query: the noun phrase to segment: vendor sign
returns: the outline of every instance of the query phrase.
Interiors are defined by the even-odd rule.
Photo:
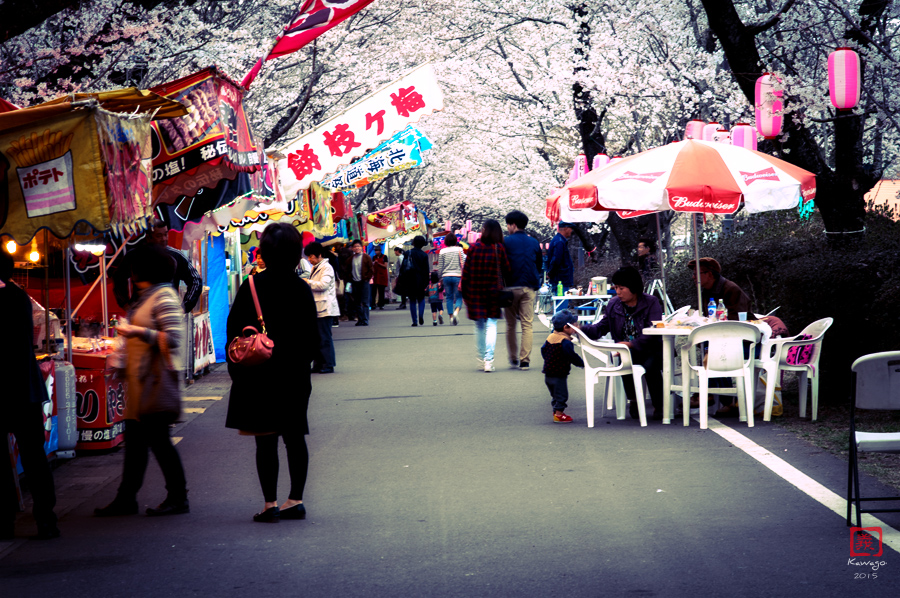
[[[124,226],[137,224],[134,219],[148,215],[149,179],[141,169],[140,160],[126,167],[125,162],[142,155],[146,136],[142,137],[146,122],[138,118],[133,122],[112,113],[102,112],[96,107],[76,109],[70,103],[19,110],[0,115],[0,229],[20,244],[26,244],[39,228],[46,228],[59,238],[68,236],[79,221],[86,221],[99,230],[109,229],[111,222]]]
[[[340,171],[322,182],[323,187],[336,192],[360,187],[385,178],[389,175],[416,167],[423,163],[422,151],[431,149],[432,145],[425,135],[413,126],[408,127],[347,168]]]
[[[213,188],[222,178],[234,179],[238,172],[255,172],[261,168],[262,158],[245,115],[242,102],[243,90],[239,85],[229,80],[213,66],[187,77],[153,88],[154,92],[168,98],[180,101],[189,106],[189,114],[183,117],[153,122],[153,181],[155,202],[172,203],[182,196],[193,197],[201,187]]]
[[[315,181],[319,181],[365,153],[421,117],[443,107],[443,97],[431,65],[424,65],[362,100],[343,113],[331,119],[314,130],[278,150],[277,168],[284,197],[292,197]]]

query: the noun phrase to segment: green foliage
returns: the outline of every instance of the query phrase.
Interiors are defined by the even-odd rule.
[[[716,235],[704,235],[708,240],[700,245],[700,255],[716,258],[722,266],[724,276],[740,285],[750,297],[754,312],[764,314],[779,306],[775,314],[785,322],[791,334],[798,334],[809,323],[825,317],[834,317],[834,323],[825,336],[821,361],[820,403],[842,404],[848,400],[851,363],[861,355],[900,348],[900,224],[880,213],[868,212],[866,222],[867,232],[861,239],[853,241],[828,239],[819,215],[801,223],[795,212],[775,212],[738,217],[735,235],[709,240]],[[692,249],[676,257],[668,266],[668,293],[675,307],[696,303],[696,290],[686,266],[694,254]]]

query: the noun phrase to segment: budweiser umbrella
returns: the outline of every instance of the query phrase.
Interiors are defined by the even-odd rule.
[[[624,210],[652,212],[666,210],[710,214],[728,214],[736,212],[741,205],[749,213],[792,208],[815,197],[815,175],[772,156],[737,146],[694,140],[687,140],[655,148],[623,159],[604,168],[590,172],[567,186],[560,198],[570,209],[574,206],[581,210]],[[699,257],[695,221],[694,219],[695,257]],[[698,268],[698,307],[702,310]]]

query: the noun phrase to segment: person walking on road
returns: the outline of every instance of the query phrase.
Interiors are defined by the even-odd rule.
[[[497,220],[487,219],[483,226],[480,240],[470,248],[463,270],[462,283],[462,295],[466,304],[468,317],[475,322],[475,334],[477,359],[484,372],[494,372],[493,363],[497,332],[497,322],[501,315],[498,296],[510,271],[509,264],[503,242],[502,230]]]
[[[427,245],[427,241],[424,236],[419,235],[412,240],[413,248],[406,253],[401,273],[401,282],[404,293],[408,300],[412,321],[412,326],[424,325],[424,319],[425,301],[430,277],[429,256],[421,249]]]
[[[373,285],[374,290],[372,302],[372,307],[383,311],[386,300],[386,290],[388,283],[388,273],[387,258],[381,251],[380,246],[375,245],[375,255],[372,259],[374,272]]]
[[[445,236],[444,247],[439,251],[438,274],[444,287],[448,314],[453,325],[458,325],[458,314],[462,306],[463,301],[459,289],[459,285],[466,256],[459,244],[456,235],[451,232]]]
[[[307,477],[309,457],[305,437],[309,432],[307,411],[311,388],[310,365],[320,344],[316,305],[310,286],[295,274],[302,252],[301,236],[296,228],[284,221],[268,225],[261,234],[259,250],[267,262],[267,270],[254,279],[268,336],[274,343],[271,357],[261,364],[250,366],[227,363],[232,382],[225,426],[255,437],[257,471],[265,503],[262,511],[252,517],[257,522],[277,522],[282,519],[305,519],[303,493]],[[243,283],[239,290],[227,319],[227,336],[232,339],[241,334],[245,326],[258,326],[258,319],[249,283]],[[288,499],[278,507],[277,494],[279,465],[278,444],[280,436],[286,447],[291,484]]]
[[[363,246],[361,240],[354,240],[351,244],[352,254],[349,258],[344,270],[349,273],[351,285],[351,292],[352,302],[357,319],[356,326],[368,326],[369,321],[370,289],[370,281],[375,273],[371,257],[363,251]]]
[[[317,320],[320,340],[318,353],[313,366],[312,372],[325,374],[334,372],[336,360],[332,334],[332,324],[333,318],[339,316],[339,308],[336,295],[334,271],[325,256],[325,252],[321,244],[316,241],[306,246],[305,251],[308,260],[313,267],[308,279],[304,279],[312,289],[317,311]]]
[[[522,211],[514,210],[506,215],[507,230],[510,234],[503,239],[511,270],[507,288],[513,292],[513,304],[504,310],[507,324],[507,348],[510,365],[525,370],[529,370],[533,339],[534,304],[536,293],[540,286],[540,274],[543,258],[539,242],[524,231],[528,223],[528,217]],[[521,345],[517,341],[517,321],[521,327]]]
[[[402,288],[397,283],[399,279],[402,268],[404,257],[404,251],[399,247],[395,247],[393,250],[395,255],[394,270],[393,272],[394,276],[394,287],[395,293],[400,299],[400,303],[396,309],[399,310],[407,309],[406,301],[406,297],[402,292]]]
[[[117,333],[125,339],[127,391],[125,405],[125,454],[122,479],[114,500],[106,507],[95,509],[95,516],[103,517],[138,514],[137,494],[143,483],[150,450],[154,454],[164,475],[167,497],[158,507],[146,509],[147,515],[156,516],[182,514],[189,512],[185,474],[179,454],[170,437],[170,426],[181,415],[181,373],[176,369],[184,360],[178,354],[184,346],[184,319],[180,297],[171,284],[177,263],[161,245],[148,245],[133,254],[131,270],[134,287],[137,291],[137,299],[131,306],[127,322],[117,326]]]
[[[56,499],[54,481],[44,448],[43,405],[51,401],[33,350],[34,332],[31,300],[23,289],[11,281],[14,269],[14,257],[4,250],[0,255],[0,310],[6,321],[4,340],[0,345],[0,360],[7,375],[3,375],[3,389],[0,393],[0,436],[6,444],[6,433],[15,433],[24,471],[30,486],[33,499],[33,513],[38,529],[38,538],[49,539],[60,535],[54,510]],[[0,540],[12,540],[14,536],[14,524],[19,504],[15,483],[17,472],[3,449],[0,453],[0,469],[0,501],[2,505],[0,524]]]
[[[444,324],[443,311],[443,289],[440,283],[437,272],[433,271],[431,275],[430,283],[428,287],[428,298],[431,308],[433,322],[433,326],[437,326],[439,321],[440,324]]]
[[[547,273],[551,293],[556,294],[560,282],[562,284],[563,292],[567,292],[574,284],[574,266],[568,246],[568,241],[573,232],[574,225],[567,222],[558,222],[558,232],[553,238],[549,246],[547,257]],[[568,300],[557,303],[555,311],[561,311],[568,308]]]
[[[571,365],[583,368],[585,364],[582,358],[576,353],[571,338],[573,332],[572,327],[577,325],[577,317],[569,311],[559,311],[551,319],[553,330],[542,347],[541,351],[544,362],[543,372],[545,376],[545,383],[551,395],[551,404],[553,411],[553,420],[557,423],[570,423],[574,421],[572,417],[565,413],[568,397],[567,379],[570,373]]]

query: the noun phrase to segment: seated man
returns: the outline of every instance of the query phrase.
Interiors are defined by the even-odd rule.
[[[657,261],[657,248],[655,242],[648,238],[642,238],[638,240],[637,251],[638,267],[643,279],[652,279],[659,277],[659,271]]]
[[[711,298],[718,304],[719,300],[723,301],[728,314],[728,320],[739,321],[739,312],[750,313],[750,300],[746,293],[735,283],[721,275],[721,266],[716,259],[704,257],[699,259],[700,269],[700,282],[703,306],[706,306]],[[736,405],[732,404],[732,397],[719,396],[722,407],[717,415],[734,415],[738,412]],[[709,388],[732,388],[732,381],[724,378],[712,378],[709,383]],[[687,264],[696,285],[696,260],[692,260]],[[691,396],[691,407],[699,407],[699,395],[695,394]],[[714,402],[710,397],[710,405]]]
[[[584,326],[580,329],[590,338],[596,341],[609,332],[614,341],[629,346],[634,364],[643,366],[652,404],[654,408],[653,420],[663,420],[662,365],[662,342],[660,337],[644,335],[643,330],[653,326],[652,320],[662,320],[662,309],[658,298],[643,292],[643,282],[639,272],[634,267],[623,267],[613,274],[611,281],[616,291],[616,297],[610,300],[605,309],[605,316],[599,323]],[[634,386],[631,376],[624,376],[623,381],[624,388],[630,403],[630,413],[633,419],[638,417]]]
[[[707,306],[711,297],[717,304],[720,299],[724,301],[724,305],[728,312],[728,320],[739,320],[739,312],[750,313],[750,300],[746,293],[735,283],[721,275],[721,266],[715,259],[708,257],[700,258],[700,284],[702,291],[702,307]],[[692,260],[687,264],[696,285],[696,260]]]

